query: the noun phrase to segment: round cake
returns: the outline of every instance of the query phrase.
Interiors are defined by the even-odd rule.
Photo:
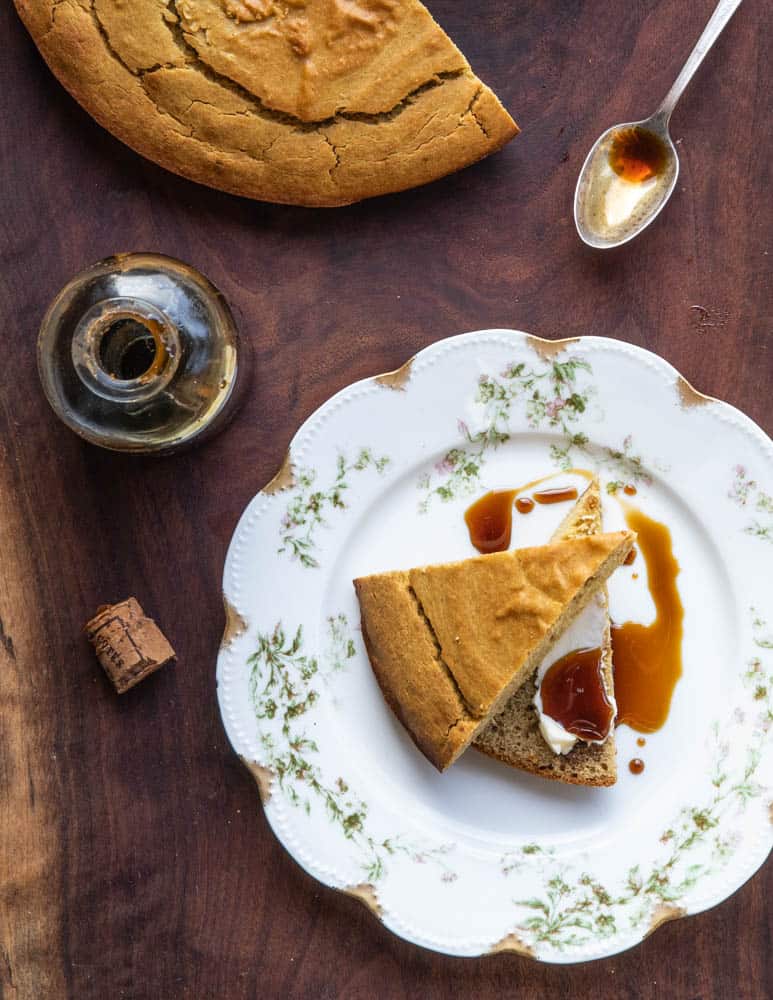
[[[97,121],[142,155],[187,178],[250,198],[310,206],[335,206],[429,182],[478,160],[503,146],[519,129],[492,91],[476,77],[465,58],[418,0],[14,0],[20,14],[47,63],[64,86]]]

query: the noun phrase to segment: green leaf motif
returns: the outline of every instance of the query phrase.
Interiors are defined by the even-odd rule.
[[[374,468],[378,474],[383,474],[391,461],[388,456],[375,457],[369,448],[362,448],[352,462],[348,462],[344,455],[338,454],[335,477],[327,488],[316,488],[317,470],[305,468],[296,471],[296,482],[281,522],[281,544],[277,551],[280,555],[286,553],[306,568],[319,568],[315,536],[318,528],[327,523],[326,516],[330,511],[346,509],[346,495],[350,487],[349,478],[352,473],[361,473],[369,468]]]
[[[612,471],[622,477],[610,492],[628,482],[652,482],[640,456],[633,453],[631,436],[626,437],[620,449],[600,449],[590,447],[589,437],[578,425],[587,412],[596,390],[587,377],[593,374],[591,365],[581,358],[571,358],[565,361],[544,361],[532,367],[522,363],[508,365],[498,376],[484,375],[479,378],[474,402],[482,410],[481,429],[473,432],[465,420],[457,420],[457,429],[464,443],[449,450],[435,465],[432,472],[421,477],[417,485],[423,494],[419,504],[420,513],[426,512],[434,498],[446,503],[469,494],[478,487],[481,474],[490,453],[510,440],[516,406],[521,410],[526,426],[534,430],[553,430],[561,435],[561,442],[551,444],[549,451],[552,463],[564,472],[576,466],[581,462]]]
[[[750,508],[761,516],[752,518],[743,529],[746,534],[773,544],[773,497],[761,488],[756,481],[750,478],[745,467],[737,464],[734,469],[734,477],[728,495],[737,505]]]
[[[348,634],[348,621],[346,615],[340,613],[335,616],[331,616],[327,619],[329,640],[327,659],[333,671],[339,671],[344,669],[348,660],[356,655],[356,647],[354,641]]]
[[[605,455],[599,464],[603,469],[613,472],[622,478],[607,485],[607,492],[613,494],[626,483],[638,483],[642,482],[646,485],[651,485],[653,479],[645,467],[641,457],[633,453],[633,442],[632,435],[627,435],[624,439],[620,449],[605,448]]]
[[[578,384],[579,373],[592,373],[591,367],[584,359],[574,358],[563,362],[554,361],[531,367],[523,363],[510,364],[497,376],[482,375],[479,379],[475,401],[483,410],[483,428],[473,433],[465,421],[458,420],[458,429],[465,442],[464,446],[450,449],[436,465],[433,474],[420,480],[419,488],[426,492],[419,505],[420,511],[425,512],[434,497],[446,502],[471,491],[477,484],[488,454],[510,439],[511,413],[514,402],[522,407],[527,425],[532,428],[556,428],[565,434],[568,447],[555,455],[556,459],[568,461],[569,449],[573,447],[582,449],[587,441],[585,435],[573,432],[571,427],[586,410],[592,391],[590,387]]]
[[[288,802],[311,816],[316,802],[321,805],[330,822],[339,828],[344,838],[356,846],[362,869],[369,881],[376,882],[386,875],[385,856],[405,855],[415,864],[431,863],[439,868],[441,882],[452,882],[458,877],[445,858],[454,845],[417,846],[398,836],[379,840],[369,829],[368,804],[353,792],[348,781],[339,775],[333,782],[326,781],[316,758],[319,752],[318,744],[302,727],[320,697],[312,682],[327,680],[317,658],[304,653],[304,637],[301,625],[289,636],[279,622],[271,633],[258,635],[257,650],[248,658],[250,698],[259,727],[259,737],[263,751],[261,763],[275,773],[278,783]],[[327,619],[328,645],[325,661],[331,674],[343,669],[356,652],[355,642],[350,633],[346,614],[337,614]]]

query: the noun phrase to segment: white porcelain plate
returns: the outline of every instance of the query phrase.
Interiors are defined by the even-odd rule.
[[[554,343],[503,329],[455,337],[423,350],[398,372],[358,382],[335,395],[304,424],[293,440],[282,472],[248,505],[230,545],[223,582],[230,622],[218,662],[218,694],[227,736],[258,779],[268,821],[290,855],[320,882],[361,897],[392,932],[427,948],[467,957],[507,948],[553,963],[605,957],[634,945],[665,920],[706,909],[724,900],[762,865],[773,844],[773,444],[740,411],[698,393],[662,358],[618,341],[591,337]],[[572,787],[521,774],[470,749],[445,775],[438,774],[417,751],[382,699],[363,648],[353,576],[473,555],[462,516],[469,503],[488,489],[511,487],[572,466],[599,470],[610,507],[619,482],[637,485],[636,505],[670,527],[685,612],[684,668],[666,725],[639,749],[632,729],[618,728],[619,780],[612,789]],[[615,573],[610,590],[612,617],[653,618],[645,568],[640,561]],[[556,505],[515,519],[513,546],[544,542],[565,509]],[[634,755],[645,759],[645,772],[635,777],[626,765]]]

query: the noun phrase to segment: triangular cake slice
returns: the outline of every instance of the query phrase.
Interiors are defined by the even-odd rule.
[[[477,161],[503,146],[519,129],[492,91],[474,74],[467,60],[419,0],[125,0],[14,0],[20,14],[47,63],[63,85],[99,123],[144,156],[187,178],[255,199],[310,206],[336,206],[429,182]]]
[[[617,774],[614,727],[603,743],[589,743],[578,741],[567,754],[554,753],[540,732],[539,719],[533,704],[537,685],[536,671],[511,697],[505,706],[476,738],[474,744],[477,749],[514,767],[548,778],[565,782],[590,786],[607,786],[615,783]],[[554,542],[601,533],[602,526],[600,490],[598,480],[594,479],[552,536]],[[606,587],[600,589],[589,604],[569,627],[562,640],[562,645],[566,645],[571,633],[581,629],[582,618],[590,617],[592,630],[600,623],[601,669],[605,691],[610,699],[614,698],[611,637]],[[559,658],[550,650],[544,659],[548,666]]]
[[[372,575],[354,581],[361,609],[362,631],[371,664],[385,698],[424,755],[442,772],[457,758],[537,666],[553,642],[600,589],[629,553],[635,537],[630,531],[577,538],[544,546],[472,558],[459,562]]]

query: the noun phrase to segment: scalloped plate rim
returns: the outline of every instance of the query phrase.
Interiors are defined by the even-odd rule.
[[[492,336],[512,336],[516,342],[523,337],[536,356],[540,356],[537,344],[576,346],[580,349],[599,347],[616,349],[659,370],[662,375],[672,377],[676,394],[682,382],[697,398],[691,405],[707,405],[728,417],[739,429],[751,435],[773,461],[773,441],[755,421],[736,406],[699,390],[670,362],[651,350],[616,338],[585,335],[562,338],[545,338],[517,329],[493,327],[462,333],[437,340],[420,349],[395,369],[364,377],[341,387],[305,418],[291,438],[277,472],[248,502],[234,529],[225,562],[222,581],[224,598],[243,617],[246,609],[236,607],[228,595],[229,571],[234,543],[261,500],[268,497],[264,490],[288,463],[292,450],[329,408],[354,391],[377,383],[382,378],[408,370],[406,382],[410,384],[415,364],[443,348],[451,349],[455,344]],[[290,858],[309,875],[326,887],[358,899],[389,932],[420,947],[453,957],[480,958],[502,951],[513,952],[549,964],[573,965],[615,956],[636,947],[664,924],[713,909],[741,889],[764,865],[773,847],[773,803],[771,803],[771,834],[767,848],[759,859],[754,859],[741,880],[723,898],[707,900],[704,905],[682,909],[674,907],[672,912],[656,918],[652,925],[611,950],[604,950],[596,956],[572,958],[545,957],[528,949],[494,942],[490,948],[473,953],[454,950],[428,938],[421,940],[398,919],[394,919],[378,905],[378,892],[374,892],[374,905],[353,889],[374,888],[366,883],[362,886],[335,885],[323,878],[293,852],[274,827],[270,813],[265,812],[272,832]],[[233,751],[242,758],[244,749],[235,742],[224,717],[220,679],[221,663],[232,641],[224,637],[218,652],[217,689],[222,721]],[[382,383],[384,391],[398,392],[402,389]],[[266,805],[271,793],[263,799]]]

